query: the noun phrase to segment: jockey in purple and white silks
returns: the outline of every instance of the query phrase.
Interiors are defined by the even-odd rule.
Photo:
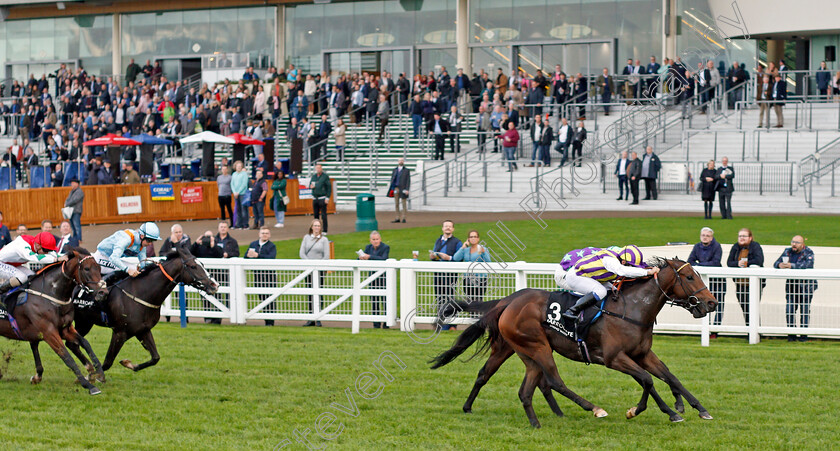
[[[555,281],[559,288],[569,291],[574,291],[566,284],[565,279],[567,272],[581,259],[601,250],[601,248],[593,247],[587,247],[585,248],[572,250],[565,254],[563,258],[557,267],[554,277]]]
[[[576,261],[573,267],[568,270],[565,277],[565,283],[573,291],[584,294],[579,300],[562,315],[567,318],[574,320],[578,318],[580,312],[606,297],[608,284],[619,277],[637,278],[655,274],[659,272],[659,268],[646,268],[641,250],[636,245],[628,245],[618,251],[607,249],[597,251]]]

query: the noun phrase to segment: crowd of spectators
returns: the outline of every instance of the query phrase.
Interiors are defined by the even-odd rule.
[[[24,177],[28,168],[47,163],[52,171],[48,185],[62,185],[66,161],[80,161],[89,169],[82,184],[136,183],[140,179],[125,166],[137,162],[137,153],[129,146],[117,154],[104,155],[102,147],[89,149],[82,143],[106,134],[133,135],[144,133],[176,139],[170,154],[178,154],[177,138],[207,129],[222,134],[242,133],[257,138],[274,135],[278,117],[287,114],[294,119],[286,131],[287,138],[303,138],[308,150],[306,159],[313,163],[328,157],[334,150],[336,158],[342,161],[346,145],[344,116],[357,125],[368,123],[380,142],[385,139],[386,128],[392,114],[411,116],[414,138],[426,131],[435,138],[435,158],[441,158],[447,137],[452,152],[458,152],[466,113],[474,113],[482,151],[489,137],[494,141],[494,151],[512,147],[519,133],[510,132],[510,122],[516,128],[546,114],[555,114],[563,103],[603,102],[605,114],[613,101],[638,102],[668,92],[676,105],[697,102],[704,110],[714,94],[726,91],[730,106],[745,98],[745,88],[754,77],[756,98],[769,127],[769,109],[776,111],[777,126],[783,125],[782,107],[787,91],[784,75],[788,68],[781,62],[757,67],[753,78],[742,64],[705,61],[692,68],[678,58],[665,58],[661,64],[652,56],[647,64],[631,59],[613,75],[604,67],[602,75],[566,74],[558,64],[552,73],[516,71],[508,74],[501,68],[492,74],[482,69],[469,75],[461,69],[451,75],[445,67],[427,74],[355,73],[330,76],[325,72],[304,74],[292,64],[287,68],[269,68],[263,78],[249,67],[238,81],[225,80],[212,86],[188,80],[168,80],[159,62],[147,60],[142,66],[131,59],[123,79],[88,74],[82,67],[71,71],[65,64],[54,72],[0,87],[13,100],[0,103],[6,129],[17,141],[3,156],[4,162],[22,169],[18,177]],[[550,144],[556,141],[556,150],[567,160],[566,150],[583,144],[575,133],[546,135],[544,128],[536,141],[540,144],[529,162],[550,165]],[[814,77],[819,95],[827,97],[840,95],[840,71],[834,76],[822,62]],[[582,107],[561,121],[585,120],[586,109]],[[326,149],[329,137],[335,138],[335,149]],[[263,150],[257,145],[251,151],[255,159]],[[164,154],[160,147],[155,156],[160,161]],[[511,171],[518,168],[508,157]],[[311,119],[322,118],[316,126]]]

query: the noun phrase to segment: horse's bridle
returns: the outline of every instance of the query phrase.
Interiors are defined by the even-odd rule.
[[[81,289],[87,293],[93,292],[93,289],[92,289],[86,285],[93,282],[89,281],[91,280],[85,281],[82,275],[81,264],[88,259],[92,259],[92,255],[88,255],[79,259],[77,264],[76,277],[71,277],[65,270],[65,264],[69,259],[62,262],[60,269],[61,275],[68,280],[81,287]],[[53,296],[35,290],[28,287],[25,291],[29,293],[42,297],[58,305],[69,305],[73,300],[65,301],[60,300]],[[98,284],[100,288],[104,288],[105,282],[101,280]],[[74,254],[73,258],[77,258],[79,256]]]
[[[76,277],[72,277],[65,272],[65,263],[70,260],[65,260],[62,264],[60,269],[61,275],[79,285],[85,293],[90,293],[94,290],[88,286],[92,281],[88,280],[84,280],[83,272],[81,270],[81,266],[84,261],[95,258],[91,255],[87,255],[87,256],[80,258],[77,264]],[[106,285],[104,281],[101,279],[98,285],[100,289],[104,289]]]
[[[697,305],[701,302],[696,294],[706,289],[706,287],[701,288],[692,292],[684,301],[673,298],[667,294],[660,284],[658,278],[658,274],[654,274],[654,278],[657,286],[666,299],[666,304],[669,304],[679,306],[684,306],[684,302],[689,307],[693,307]],[[685,282],[680,275],[680,271],[690,263],[686,262],[678,268],[674,269],[670,262],[666,260],[667,265],[670,269],[674,270],[676,279],[675,284],[679,283],[684,293],[689,292]]]

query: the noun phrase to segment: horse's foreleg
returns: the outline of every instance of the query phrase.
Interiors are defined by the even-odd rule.
[[[120,363],[136,372],[148,367],[153,366],[158,363],[160,359],[153,336],[150,330],[148,330],[137,336],[138,339],[146,350],[150,353],[151,359],[148,361],[135,366],[128,360],[121,361]]]
[[[500,345],[493,344],[491,354],[484,366],[479,370],[477,378],[466,402],[463,407],[464,413],[471,413],[473,404],[481,389],[489,380],[506,360],[514,354],[513,350],[503,339],[499,339]]]
[[[669,385],[678,401],[677,409],[682,403],[678,395],[682,394],[691,406],[697,410],[701,418],[709,420],[713,418],[705,408],[700,403],[681,383],[676,376],[672,374],[665,364],[658,358],[653,351],[649,351],[640,362],[643,368]]]
[[[81,385],[88,390],[91,395],[96,395],[102,392],[97,387],[92,384],[84,377],[76,363],[64,345],[61,337],[55,329],[44,332],[43,339],[59,356],[65,364],[67,366],[73,371]]]
[[[119,331],[113,330],[112,335],[108,350],[106,354],[105,360],[102,367],[104,371],[107,371],[112,365],[116,357],[124,344],[126,340],[126,333],[123,331]]]
[[[533,394],[539,380],[542,371],[534,361],[524,356],[523,360],[526,365],[526,373],[518,393],[524,409],[532,427],[539,428],[542,427],[536,416],[532,403]]]
[[[36,375],[31,377],[30,382],[33,384],[37,384],[41,382],[43,372],[43,368],[38,348],[40,341],[31,341],[30,344],[35,364],[36,371]]]
[[[72,340],[77,349],[79,345],[83,348],[93,362],[93,370],[89,367],[89,363],[86,364],[90,373],[93,374],[95,369],[96,377],[102,382],[106,382],[104,371],[100,362],[89,343],[82,335],[71,326],[65,332],[66,337],[72,338]],[[80,360],[82,360],[83,356],[80,356]],[[82,361],[87,362],[87,358]]]
[[[95,369],[93,365],[82,351],[79,343],[70,338],[66,336],[64,338],[66,347],[78,358],[82,366],[85,367],[89,374],[89,380],[94,380],[90,378],[95,374]]]
[[[667,414],[673,423],[684,420],[666,404],[654,389],[652,376],[622,351],[614,357],[605,362],[605,366],[632,376],[643,388],[643,392],[639,403],[635,406],[630,408],[626,413],[626,417],[630,419],[642,413],[647,407],[647,398],[652,394],[660,409]]]

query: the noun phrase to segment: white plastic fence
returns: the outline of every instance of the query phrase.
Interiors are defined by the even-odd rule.
[[[438,298],[444,295],[472,301],[484,301],[501,298],[524,288],[556,289],[553,277],[555,265],[523,262],[478,264],[405,260],[369,261],[347,260],[261,260],[237,259],[202,259],[207,271],[221,285],[214,297],[186,288],[187,317],[224,318],[241,325],[249,320],[315,320],[352,322],[353,333],[358,333],[360,322],[382,322],[391,326],[396,325],[398,306],[401,331],[412,331],[420,324],[434,324],[438,318]],[[709,277],[726,278],[722,323],[713,325],[714,312],[698,320],[680,307],[666,306],[659,315],[654,330],[659,333],[700,333],[702,345],[708,345],[710,333],[746,334],[750,343],[758,343],[760,335],[784,335],[791,334],[840,338],[840,302],[834,294],[840,292],[840,270],[779,270],[771,268],[723,268],[695,267],[707,283]],[[800,313],[796,313],[793,327],[787,326],[785,285],[787,279],[817,279],[819,284],[810,303],[810,327],[800,327]],[[732,278],[749,279],[748,304],[751,320],[747,326],[736,295],[736,286]],[[163,305],[162,315],[179,316],[178,294],[177,289]],[[476,317],[462,313],[446,322],[452,324],[470,324]],[[476,280],[487,288],[475,290]],[[765,289],[761,289],[760,279],[767,279]],[[451,286],[448,292],[441,291],[444,284]]]

